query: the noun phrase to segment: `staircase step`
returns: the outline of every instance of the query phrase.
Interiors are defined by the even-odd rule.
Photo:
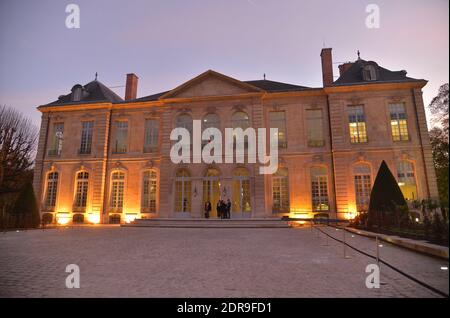
[[[194,219],[196,218],[172,219],[154,218],[152,219],[136,219],[135,221],[128,224],[123,224],[124,227],[161,227],[184,228],[289,228],[288,222],[280,219],[207,219]]]

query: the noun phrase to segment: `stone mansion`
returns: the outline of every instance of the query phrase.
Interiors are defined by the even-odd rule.
[[[204,202],[212,202],[212,217],[217,217],[216,204],[220,199],[231,200],[231,218],[273,218],[287,215],[302,218],[327,215],[332,218],[351,219],[360,211],[367,210],[372,184],[383,159],[396,177],[405,198],[412,200],[438,197],[436,181],[421,90],[428,81],[408,77],[406,71],[391,71],[374,62],[361,59],[339,65],[340,77],[334,81],[331,47],[321,50],[323,87],[313,88],[268,80],[243,81],[209,70],[171,90],[137,98],[138,77],[134,74],[127,74],[124,100],[96,79],[85,85],[75,84],[69,94],[60,96],[57,101],[37,107],[42,116],[34,178],[34,187],[43,220],[55,223],[123,223],[138,218],[202,218]],[[269,175],[259,174],[260,163],[172,163],[169,151],[175,142],[170,139],[171,130],[180,126],[192,131],[193,120],[201,120],[202,128],[215,127],[222,131],[226,128],[278,128],[279,161],[276,173]]]

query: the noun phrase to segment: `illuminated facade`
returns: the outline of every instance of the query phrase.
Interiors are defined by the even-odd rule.
[[[34,186],[44,220],[61,223],[109,223],[128,222],[136,218],[202,218],[204,201],[212,202],[211,217],[217,217],[216,204],[219,199],[230,199],[232,203],[231,218],[262,218],[283,216],[310,217],[326,214],[332,218],[352,218],[356,212],[367,209],[371,187],[382,160],[386,161],[399,183],[405,197],[411,199],[438,198],[421,90],[427,81],[408,78],[405,71],[394,72],[362,59],[339,66],[340,77],[334,82],[330,48],[321,51],[323,87],[313,88],[265,80],[240,81],[213,71],[208,71],[167,92],[136,98],[138,77],[128,73],[124,100],[96,80],[84,86],[75,85],[70,94],[62,96],[55,102],[38,107],[42,117],[34,180]],[[202,128],[215,127],[222,131],[226,128],[278,127],[279,155],[279,170],[273,175],[259,175],[260,164],[204,164],[173,164],[170,159],[170,149],[174,142],[169,137],[173,127],[184,127],[191,131],[194,118],[202,121]]]

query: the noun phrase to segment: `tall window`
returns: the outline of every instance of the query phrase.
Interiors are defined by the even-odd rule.
[[[246,113],[242,111],[236,111],[232,116],[232,120],[231,118],[232,124],[232,128],[237,128],[239,127],[243,129],[244,130],[250,127],[249,117],[248,117],[247,113]]]
[[[159,121],[155,119],[146,119],[145,122],[145,133],[144,148],[144,152],[153,152],[157,151],[159,142]]]
[[[311,170],[311,181],[312,201],[312,205],[313,211],[329,211],[328,187],[327,180],[328,180],[327,175],[327,171],[325,167],[312,167]]]
[[[233,129],[238,128],[240,128],[245,131],[246,129],[250,127],[249,117],[246,112],[240,111],[236,111],[232,116],[231,121],[232,127]],[[237,143],[236,136],[233,136],[234,143],[234,147],[239,149],[240,146],[238,148]],[[248,141],[246,138],[244,141],[244,146],[246,149],[248,145]],[[241,141],[240,145],[242,145]]]
[[[128,122],[126,121],[116,121],[116,132],[114,148],[114,153],[126,153],[127,151],[128,135]]]
[[[365,164],[359,164],[354,167],[354,181],[355,191],[356,207],[358,212],[363,212],[368,211],[371,189],[371,178],[370,167]]]
[[[183,128],[187,129],[190,134],[190,141],[192,141],[193,135],[193,121],[191,116],[187,114],[181,114],[183,115],[179,115],[176,120],[176,128]],[[180,137],[179,136],[180,139],[179,140],[182,138]]]
[[[45,205],[47,210],[54,210],[56,203],[57,194],[58,180],[58,176],[59,178],[58,172],[52,172],[47,175],[47,185],[46,194]]]
[[[398,184],[402,192],[405,199],[408,200],[417,200],[417,190],[415,176],[414,167],[412,163],[403,159],[402,161],[398,162],[397,166]]]
[[[323,121],[323,115],[321,109],[307,109],[306,112],[306,122],[307,138],[307,142],[309,147],[320,147],[324,146]]]
[[[389,107],[390,112],[391,128],[393,141],[405,141],[409,140],[408,128],[407,123],[406,113],[405,111],[404,104],[390,104]]]
[[[82,154],[90,154],[91,152],[92,139],[93,131],[93,121],[82,122],[82,124],[81,141],[79,153]]]
[[[144,171],[143,178],[143,185],[142,208],[142,212],[155,213],[156,211],[156,207],[157,185],[157,176],[156,171],[152,170]]]
[[[89,177],[89,173],[84,171],[77,173],[76,187],[75,206],[76,209],[84,209],[86,208],[88,192]]]
[[[191,180],[189,172],[183,169],[177,172],[175,182],[175,212],[191,212]]]
[[[210,113],[205,116],[202,121],[202,131],[206,130],[208,128],[216,128],[220,130],[220,119],[218,115],[216,114]],[[210,142],[207,140],[202,140],[202,147],[208,143]]]
[[[246,212],[251,212],[250,193],[250,178],[248,170],[244,168],[236,168],[233,173],[232,194],[232,211],[237,213]]]
[[[124,188],[125,174],[122,172],[117,171],[112,173],[111,195],[111,200],[110,204],[112,209],[115,210],[121,211],[123,207],[124,197]]]
[[[364,110],[363,106],[348,106],[348,115],[349,125],[350,139],[351,143],[363,143],[367,142],[366,126],[365,121]]]
[[[271,111],[273,112],[269,112],[269,127],[272,128],[278,128],[277,138],[278,140],[278,144],[279,148],[287,148],[286,124],[286,122],[285,111]]]
[[[278,168],[277,173],[273,174],[272,181],[272,199],[273,205],[272,207],[273,213],[284,213],[290,211],[289,194],[289,188],[288,169],[284,168]]]
[[[62,148],[63,139],[64,127],[64,123],[55,123],[53,126],[53,134],[51,147],[48,154],[51,156],[58,156],[61,154]]]

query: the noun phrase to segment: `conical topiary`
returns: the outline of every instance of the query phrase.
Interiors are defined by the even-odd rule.
[[[390,207],[394,208],[395,205],[402,206],[407,204],[402,193],[395,178],[392,174],[385,161],[382,161],[378,172],[371,192],[369,210],[375,210],[386,209]]]
[[[16,227],[38,227],[40,222],[40,218],[36,200],[34,193],[33,187],[31,182],[27,182],[24,186],[17,199],[14,206],[13,212],[15,216],[16,220]]]
[[[369,219],[373,223],[377,222],[380,226],[380,218],[385,219],[386,216],[393,215],[399,211],[398,206],[404,207],[406,206],[406,202],[395,178],[392,174],[385,161],[382,161],[371,192],[369,208]]]

